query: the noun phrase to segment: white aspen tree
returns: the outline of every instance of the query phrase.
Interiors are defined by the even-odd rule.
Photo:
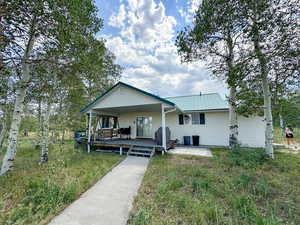
[[[253,42],[255,54],[258,60],[259,64],[260,75],[259,77],[261,81],[262,85],[263,93],[264,105],[264,109],[265,131],[265,147],[266,153],[270,158],[274,158],[273,141],[273,128],[272,107],[272,96],[270,90],[270,86],[268,78],[267,63],[267,62],[266,58],[262,52],[262,48],[260,42],[260,37],[259,31],[257,26],[257,22],[255,17],[256,15],[252,16],[253,22],[253,27],[252,31],[253,35]]]
[[[236,88],[234,87],[230,87],[229,102],[229,146],[230,148],[234,148],[239,143],[238,138],[238,121],[237,112],[236,101],[237,103],[236,96]]]
[[[226,33],[227,33],[225,42],[226,44],[228,53],[225,57],[228,70],[227,75],[227,82],[229,86],[230,90],[228,102],[229,102],[229,145],[230,149],[232,149],[237,146],[239,142],[238,139],[238,130],[237,105],[237,100],[236,96],[237,88],[236,90],[237,82],[237,78],[236,73],[234,67],[234,46],[232,36],[230,30],[228,29]]]
[[[38,110],[37,108],[38,114],[38,132],[36,140],[35,147],[37,149],[41,149],[42,132],[42,125],[43,121],[42,112],[42,102],[41,98],[38,98]]]
[[[4,156],[1,169],[0,175],[2,175],[9,171],[13,169],[13,164],[16,154],[16,150],[21,120],[22,115],[24,108],[24,100],[28,87],[28,83],[31,77],[30,70],[29,66],[30,66],[28,61],[34,45],[35,41],[35,16],[32,21],[30,32],[29,39],[27,43],[25,51],[24,56],[21,63],[22,73],[22,79],[16,91],[16,97],[15,101],[13,114],[9,133],[7,150]]]
[[[4,151],[3,150],[3,145],[5,138],[5,137],[7,133],[7,124],[6,117],[7,117],[4,111],[4,115],[1,126],[0,139],[0,152]]]
[[[43,113],[42,126],[42,139],[41,144],[42,142],[41,151],[40,162],[43,163],[44,163],[48,162],[48,158],[49,140],[49,122],[51,113],[52,105],[48,100],[46,107]]]
[[[279,120],[281,132],[281,135],[284,136],[285,130],[284,126],[284,122],[281,112],[279,115]]]

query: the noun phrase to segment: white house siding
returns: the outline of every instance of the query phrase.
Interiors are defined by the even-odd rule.
[[[161,102],[151,97],[146,95],[139,92],[123,86],[119,86],[113,90],[105,96],[104,96],[102,100],[94,106],[93,105],[93,109],[109,108],[116,107],[134,106],[137,105],[157,104]]]
[[[144,117],[152,117],[152,136],[153,140],[155,137],[155,133],[161,126],[161,113],[159,112],[133,112],[129,113],[124,113],[119,116],[119,123],[120,127],[127,127],[131,126],[131,138],[136,138],[136,118],[141,116]]]
[[[179,125],[178,117],[178,113],[171,113],[167,114],[166,121],[166,126],[170,128],[171,132],[171,139],[178,139],[183,144],[183,136],[200,135],[200,145],[214,145],[227,146],[228,144],[229,129],[228,112],[206,112],[205,115],[205,125],[193,124],[189,124]],[[244,146],[259,147],[263,147],[265,139],[264,134],[264,122],[262,121],[262,117],[254,117],[248,118],[240,116],[238,119],[239,123],[239,139]]]
[[[243,145],[248,146],[246,145],[253,147],[264,147],[265,143],[265,124],[262,117],[257,116],[248,118],[246,117],[239,116],[238,118],[239,126],[239,138],[242,142]]]
[[[189,124],[179,125],[178,117],[178,113],[174,112],[166,114],[166,126],[170,128],[171,132],[171,139],[178,139],[183,144],[183,136],[200,135],[200,145],[211,145],[228,146],[228,141],[229,131],[228,112],[209,112],[205,113],[205,125],[199,125]],[[265,139],[264,136],[264,124],[262,117],[251,117],[249,118],[238,116],[239,126],[239,139],[244,146],[257,147],[263,147]],[[141,116],[152,116],[152,138],[155,138],[155,132],[161,125],[161,116],[160,112],[133,112],[121,114],[119,117],[119,121],[120,127],[126,127],[131,126],[131,138],[136,138],[136,117]]]

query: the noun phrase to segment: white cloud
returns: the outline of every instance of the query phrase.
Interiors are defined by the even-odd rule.
[[[203,0],[188,0],[187,3],[187,8],[178,8],[178,11],[180,15],[184,20],[187,23],[191,23],[193,20],[194,15],[199,6],[202,1]]]
[[[107,47],[117,56],[117,62],[126,67],[123,73],[122,81],[129,83],[133,85],[161,96],[169,96],[195,94],[201,92],[212,91],[216,92],[221,86],[216,84],[209,77],[209,73],[205,68],[203,62],[197,62],[189,64],[181,64],[174,41],[176,33],[175,28],[177,21],[173,16],[166,15],[165,5],[161,2],[157,3],[153,0],[123,0],[117,14],[110,17],[109,25],[120,28],[118,35],[107,39]],[[195,8],[196,0],[189,0],[191,10]]]
[[[120,28],[124,26],[124,20],[126,19],[126,15],[125,6],[124,4],[121,4],[119,10],[120,11],[116,14],[113,14],[109,19],[108,23],[109,25],[114,27],[118,27]]]

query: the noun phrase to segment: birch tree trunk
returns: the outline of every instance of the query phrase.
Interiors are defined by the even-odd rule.
[[[265,147],[266,153],[270,156],[268,157],[274,158],[273,145],[273,125],[271,97],[270,87],[268,79],[267,62],[265,57],[262,52],[262,49],[260,45],[259,33],[257,28],[256,25],[256,21],[254,21],[254,26],[253,30],[254,38],[253,37],[254,47],[255,53],[257,57],[259,62],[260,72],[260,76],[262,83],[263,92],[264,100],[264,109],[265,131]]]
[[[3,119],[2,126],[0,134],[0,152],[2,152],[2,149],[6,134],[7,134],[7,127],[6,114]]]
[[[228,57],[226,58],[227,68],[228,69],[227,82],[230,88],[229,103],[229,145],[230,149],[231,149],[235,148],[238,144],[238,123],[237,114],[236,109],[237,111],[236,102],[237,102],[236,95],[236,87],[237,79],[236,74],[234,70],[234,47],[232,37],[230,31],[227,31],[226,37],[226,42],[228,50]]]
[[[236,110],[236,89],[235,87],[231,87],[230,89],[229,104],[229,123],[230,121],[229,130],[229,147],[232,149],[238,145],[238,122]]]
[[[283,137],[285,133],[284,122],[283,118],[281,114],[279,114],[279,121],[280,119],[279,123],[280,121],[281,134]]]
[[[47,107],[45,112],[44,112],[42,128],[42,141],[39,143],[42,143],[42,149],[40,158],[40,162],[43,163],[47,163],[48,161],[49,137],[49,121],[51,113],[51,104],[49,103],[47,103]]]
[[[20,84],[16,90],[16,97],[14,107],[13,115],[12,119],[9,133],[7,150],[5,155],[3,159],[0,175],[2,175],[9,171],[13,169],[13,164],[16,154],[16,150],[19,131],[21,121],[21,117],[24,110],[24,100],[28,87],[27,85],[31,78],[29,65],[28,60],[34,45],[35,39],[35,35],[33,31],[34,29],[34,19],[33,24],[31,30],[30,35],[23,58],[21,63],[22,73],[22,79],[20,82]]]
[[[269,84],[267,77],[263,76],[262,80],[264,97],[264,113],[266,126],[265,131],[265,145],[266,153],[272,158],[274,158],[273,147],[273,120],[272,115],[271,96]]]
[[[41,99],[38,99],[38,132],[36,141],[35,145],[35,149],[40,150],[41,148],[42,142],[41,144],[42,136],[42,128],[43,124],[42,111],[42,104]]]

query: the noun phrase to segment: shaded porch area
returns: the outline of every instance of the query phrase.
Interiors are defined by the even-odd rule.
[[[106,149],[113,148],[128,151],[132,148],[136,150],[143,147],[151,148],[151,150],[164,152],[169,147],[170,133],[169,128],[166,127],[165,122],[165,114],[171,109],[158,102],[158,104],[150,104],[127,106],[118,107],[100,108],[95,107],[87,113],[87,137],[86,141],[89,153],[91,149]],[[172,107],[171,110],[175,110]]]

